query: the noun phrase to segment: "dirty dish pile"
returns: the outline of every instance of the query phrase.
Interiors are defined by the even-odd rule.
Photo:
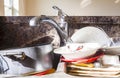
[[[116,57],[112,59],[108,61],[107,62],[107,58],[110,58],[106,56],[106,54],[119,55],[120,55],[120,48],[117,43],[117,47],[114,43],[114,40],[109,37],[102,28],[97,27],[93,27],[89,26],[88,27],[84,27],[80,29],[72,35],[71,39],[73,42],[74,43],[65,44],[67,45],[54,50],[54,52],[62,55],[61,61],[65,62],[65,72],[68,74],[80,76],[97,77],[120,77],[120,65],[119,60],[114,64],[112,64],[116,62],[113,60],[115,60],[117,56],[113,56]],[[111,57],[113,57],[112,55]]]

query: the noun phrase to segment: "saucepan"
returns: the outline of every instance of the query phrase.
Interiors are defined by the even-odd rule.
[[[19,48],[14,49],[0,50],[0,73],[3,74],[17,75],[21,75],[27,73],[36,72],[40,72],[50,69],[54,67],[55,67],[57,66],[53,66],[54,62],[53,63],[55,54],[53,54],[53,46],[50,44],[44,44],[40,45],[31,47]],[[55,63],[57,64],[56,61]]]

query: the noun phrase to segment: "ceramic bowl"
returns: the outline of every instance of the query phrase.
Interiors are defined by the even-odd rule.
[[[93,27],[91,26],[87,26],[89,27],[84,27],[80,29],[73,34],[71,38],[73,42],[78,43],[98,43],[103,46],[110,46],[111,42],[111,39],[109,37],[102,28]]]

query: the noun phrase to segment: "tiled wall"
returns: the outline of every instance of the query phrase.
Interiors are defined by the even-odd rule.
[[[34,16],[27,16],[11,17],[6,17],[2,16],[1,18],[0,16],[0,49],[10,48],[17,47],[23,47],[28,46],[28,44],[30,45],[38,43],[49,42],[50,38],[46,38],[40,39],[43,37],[48,34],[48,32],[54,29],[55,33],[56,32],[54,28],[51,26],[47,24],[41,24],[41,26],[39,27],[30,27],[29,24],[29,20]],[[91,26],[100,27],[104,29],[107,34],[111,37],[120,37],[120,17],[118,16],[69,16],[71,17],[67,17],[66,19],[70,28],[71,35],[74,31],[73,29],[77,29],[87,26]],[[35,43],[31,42],[34,40],[35,40]],[[55,16],[54,18],[56,18]]]

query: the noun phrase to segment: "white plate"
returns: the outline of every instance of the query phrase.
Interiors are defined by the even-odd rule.
[[[98,43],[103,46],[109,46],[111,43],[111,41],[107,34],[103,31],[105,30],[95,27],[87,26],[89,27],[85,27],[80,29],[72,35],[71,40],[72,38],[73,42],[80,43],[94,43],[92,42],[97,43]]]
[[[116,55],[120,55],[120,46],[112,46],[110,47],[105,47],[101,49],[103,49],[105,54],[109,54]]]
[[[67,46],[61,47],[59,48],[54,50],[54,53],[61,54],[65,57],[65,59],[69,60],[79,58],[84,58],[95,54],[97,50],[101,48],[101,46],[97,43],[80,43],[82,44],[78,43],[70,43],[66,45]],[[75,52],[76,47],[80,47],[78,46],[83,46],[83,48],[79,50],[76,50]],[[69,50],[68,46],[69,44],[70,48]]]
[[[86,71],[84,70],[89,71],[94,71],[98,72],[96,71],[107,72],[120,72],[120,68],[116,67],[115,69],[115,67],[103,68],[93,68],[87,67],[83,67],[72,65],[67,65],[67,67],[75,68],[79,70],[83,70]]]

